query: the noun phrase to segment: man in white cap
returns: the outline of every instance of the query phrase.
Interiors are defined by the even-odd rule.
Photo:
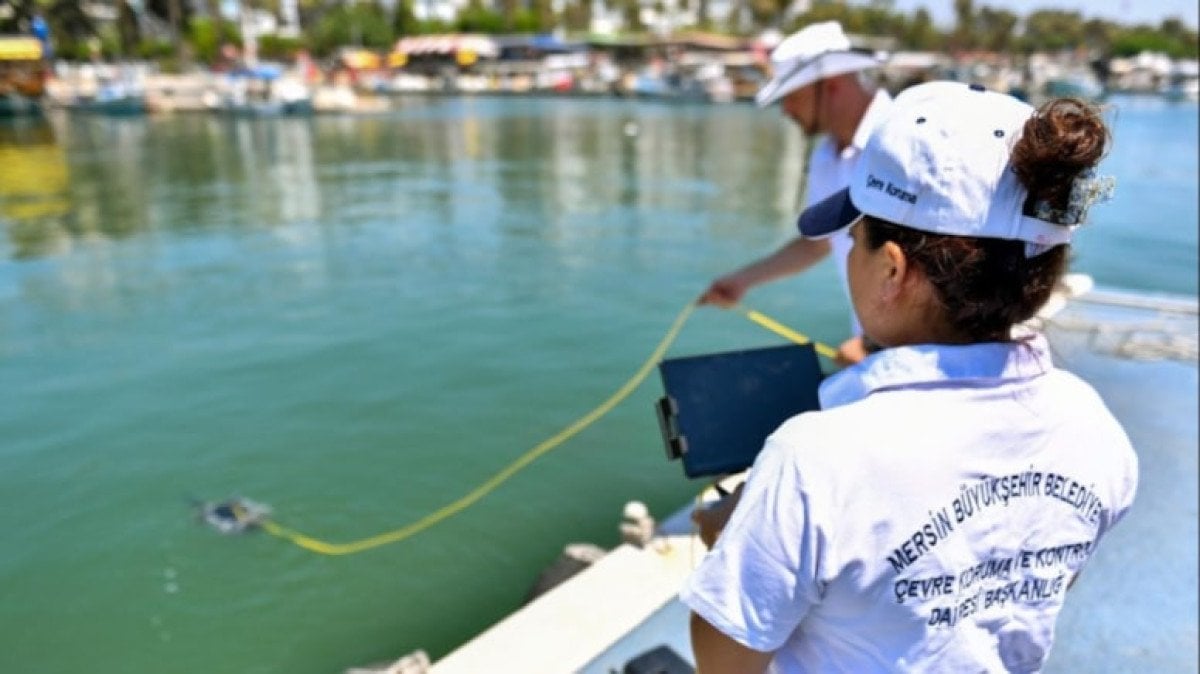
[[[756,99],[760,108],[778,102],[784,114],[793,120],[808,137],[823,134],[811,153],[805,208],[844,188],[870,133],[890,106],[890,96],[864,79],[862,71],[880,66],[880,61],[872,54],[853,49],[841,26],[834,20],[810,25],[785,39],[772,51],[773,78],[758,92]],[[850,238],[843,234],[827,240],[813,240],[797,237],[773,253],[715,280],[700,297],[700,303],[728,307],[737,303],[749,289],[762,283],[804,271],[833,252],[844,288],[846,284],[846,255],[850,247]],[[857,319],[851,315],[852,336],[839,347],[839,361],[846,365],[860,360],[867,353]]]

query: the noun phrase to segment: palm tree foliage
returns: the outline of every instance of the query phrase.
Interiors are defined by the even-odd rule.
[[[748,25],[717,26],[707,19],[707,0],[699,0],[706,27],[733,32],[778,27],[786,32],[816,21],[838,19],[850,33],[893,36],[899,48],[1035,52],[1085,48],[1098,55],[1125,55],[1147,50],[1164,52],[1175,58],[1198,58],[1200,47],[1196,31],[1173,17],[1156,25],[1128,25],[1084,16],[1081,12],[1044,9],[1022,16],[970,0],[954,0],[955,26],[939,31],[923,7],[908,15],[894,10],[894,0],[813,0],[808,11],[798,15],[789,14],[790,0],[733,0],[735,17],[748,19]],[[88,15],[81,0],[0,0],[0,33],[28,33],[34,16],[41,15],[48,22],[57,54],[66,57],[86,56],[91,46],[100,42],[108,53],[130,54],[153,37],[145,32],[146,17],[180,49],[185,41],[201,60],[210,60],[221,43],[237,41],[237,26],[219,18],[223,0],[104,0],[118,20],[102,22]],[[586,28],[591,6],[586,0],[571,0],[561,15],[555,13],[549,0],[472,0],[451,25],[415,18],[413,4],[431,0],[400,0],[385,7],[379,0],[296,0],[303,33],[298,42],[320,54],[346,44],[383,49],[399,36],[436,30],[456,29],[486,32],[528,32],[549,30],[564,24],[577,31]],[[644,30],[639,19],[644,0],[606,0],[605,5],[619,8],[629,31]],[[246,7],[279,14],[283,0],[241,0]],[[136,17],[134,8],[144,8],[145,17]],[[664,7],[680,0],[660,0]]]

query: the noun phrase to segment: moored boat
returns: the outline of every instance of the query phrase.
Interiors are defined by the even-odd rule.
[[[209,109],[237,116],[251,117],[289,115],[308,115],[314,111],[311,91],[299,78],[286,72],[280,67],[269,64],[260,64],[253,67],[244,68],[229,73],[218,88],[207,93],[204,101]]]
[[[0,36],[0,117],[21,116],[41,113],[47,74],[42,43],[35,38],[20,36]]]
[[[1073,97],[1091,100],[1098,100],[1104,97],[1105,93],[1104,87],[1097,77],[1089,71],[1083,70],[1077,70],[1065,73],[1060,76],[1051,78],[1046,81],[1043,88],[1044,95],[1049,98],[1068,97]]]

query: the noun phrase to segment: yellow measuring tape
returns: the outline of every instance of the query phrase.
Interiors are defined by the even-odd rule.
[[[553,436],[541,442],[471,491],[453,502],[401,528],[347,543],[330,543],[298,532],[269,519],[263,521],[260,526],[269,534],[289,541],[302,548],[319,554],[335,556],[354,554],[406,539],[466,509],[494,490],[533,461],[557,447],[605,415],[631,394],[641,384],[663,357],[696,307],[695,302],[689,302],[681,311],[649,357],[634,374],[614,393],[598,406]],[[739,305],[737,309],[753,322],[795,343],[806,344],[812,341],[808,337],[785,326],[763,314]],[[813,342],[818,354],[833,358],[837,352],[828,346]]]
[[[773,332],[785,338],[798,344],[806,344],[812,341],[805,335],[791,329],[760,312],[738,305],[737,309],[743,313],[748,319]],[[817,353],[832,360],[837,358],[837,352],[834,348],[819,342],[812,342]]]

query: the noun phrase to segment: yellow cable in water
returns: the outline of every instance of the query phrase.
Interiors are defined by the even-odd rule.
[[[465,509],[492,491],[527,465],[572,437],[603,416],[632,393],[651,372],[673,342],[696,305],[690,301],[678,315],[671,327],[650,356],[630,379],[605,401],[558,433],[535,446],[499,472],[461,498],[406,526],[389,532],[352,542],[339,544],[325,542],[288,529],[271,520],[263,522],[262,526],[268,533],[288,540],[308,550],[327,555],[341,555],[352,554],[405,539]]]
[[[663,357],[696,307],[695,302],[689,302],[680,312],[669,329],[649,357],[628,381],[605,401],[555,435],[541,442],[463,497],[403,527],[366,538],[346,543],[332,543],[320,540],[285,527],[270,519],[263,521],[260,525],[267,533],[289,541],[300,547],[316,553],[334,556],[353,554],[404,540],[466,509],[495,489],[533,461],[557,447],[605,415],[626,398],[641,384]],[[806,344],[812,340],[756,311],[738,307],[749,319],[785,338],[800,344]],[[833,350],[823,344],[813,343],[819,353],[832,357]]]

